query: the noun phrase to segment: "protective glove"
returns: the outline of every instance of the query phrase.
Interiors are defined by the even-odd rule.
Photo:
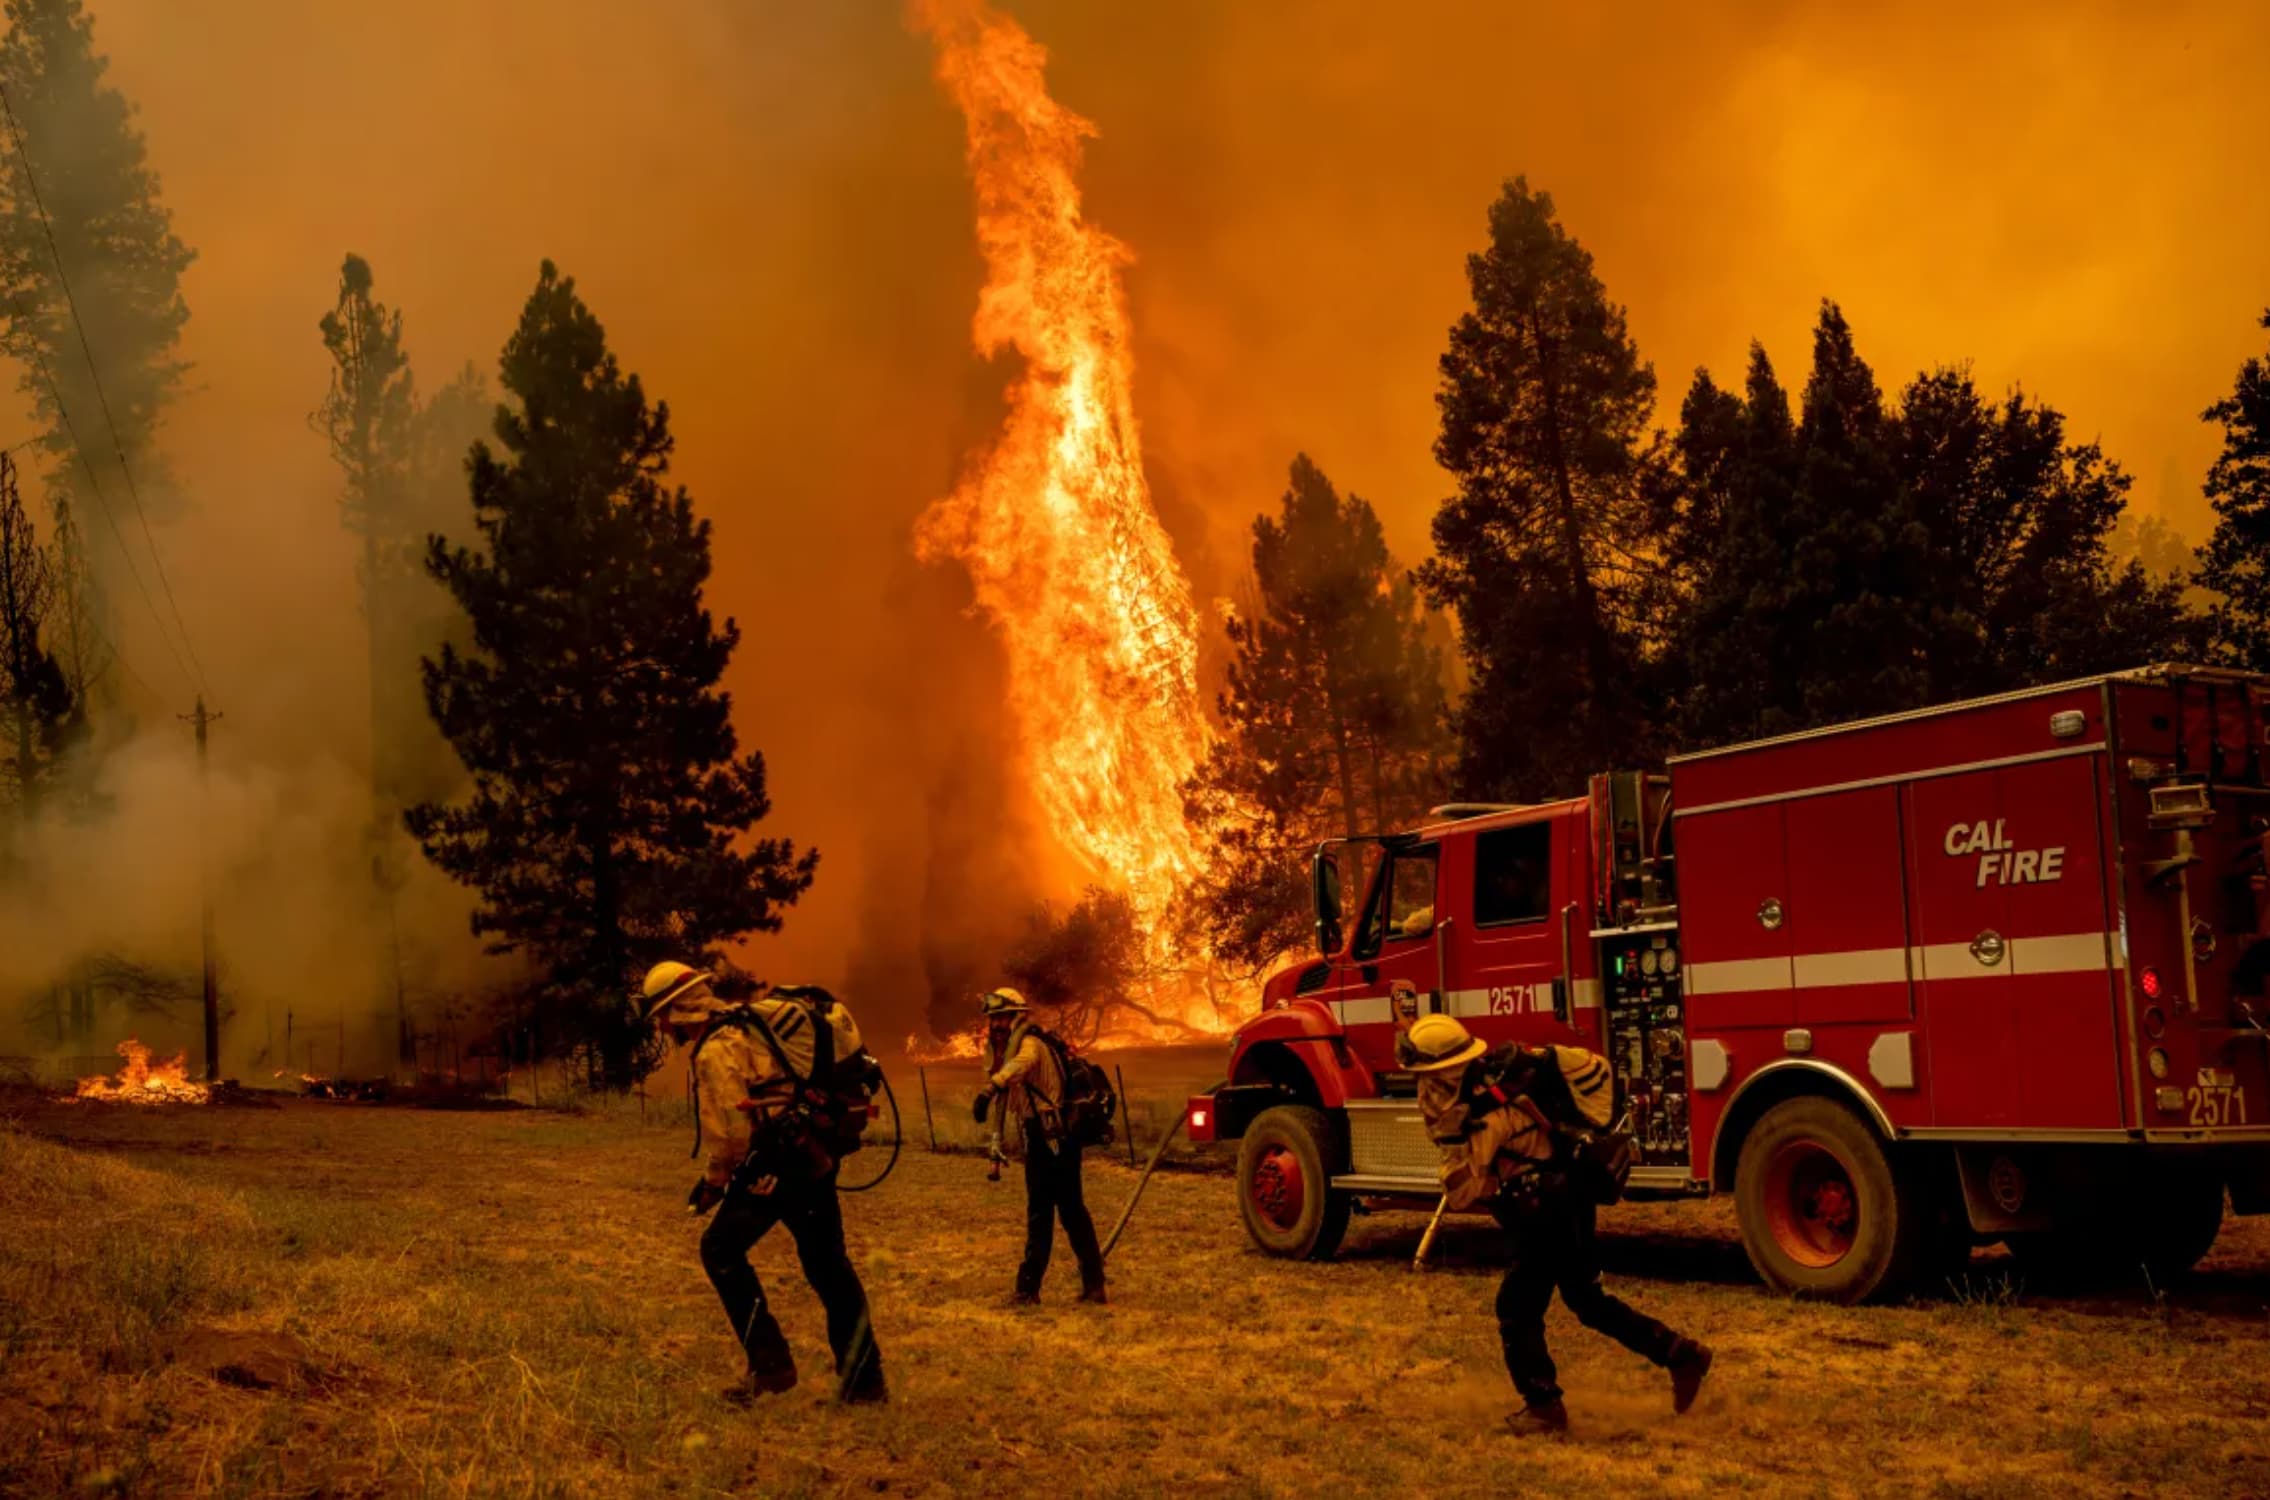
[[[990,1106],[995,1090],[990,1085],[980,1088],[974,1099],[972,1110],[974,1122],[982,1124],[986,1122]]]
[[[687,1198],[687,1212],[697,1216],[707,1213],[724,1198],[724,1190],[704,1178],[694,1185]]]

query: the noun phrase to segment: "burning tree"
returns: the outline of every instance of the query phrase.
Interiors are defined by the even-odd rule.
[[[497,449],[476,443],[468,463],[478,550],[431,537],[427,567],[466,612],[472,648],[443,647],[423,668],[428,708],[472,777],[465,801],[416,805],[406,823],[436,865],[480,894],[472,928],[496,953],[525,952],[542,966],[539,1002],[592,1050],[601,1079],[622,1088],[637,1075],[650,1040],[625,1001],[635,974],[664,956],[704,961],[723,943],[753,930],[772,931],[812,881],[818,856],[783,839],[747,840],[747,831],[769,813],[763,756],[739,753],[729,697],[716,686],[740,635],[731,619],[716,627],[702,600],[711,565],[708,527],[683,489],[664,486],[672,446],[666,405],[649,406],[638,378],[621,371],[600,324],[548,261],[501,360],[503,386],[519,405],[496,411]]]
[[[1000,632],[1023,771],[1058,842],[1095,879],[1128,893],[1136,919],[1151,929],[1203,856],[1183,816],[1180,787],[1204,756],[1208,733],[1197,684],[1198,624],[1188,585],[1151,502],[1132,397],[1131,335],[1121,272],[1129,251],[1084,216],[1077,173],[1090,123],[1049,97],[1043,77],[1046,52],[1011,19],[977,0],[922,0],[913,15],[938,48],[937,75],[963,114],[987,278],[972,329],[981,355],[1012,350],[1024,360],[997,443],[919,525],[917,547],[925,559],[957,559],[968,571],[978,606]]]
[[[1140,1021],[1147,1032],[1162,1039],[1186,1039],[1203,1034],[1178,1017],[1153,1008],[1142,999],[1163,976],[1131,899],[1124,893],[1092,887],[1067,911],[1044,905],[1029,913],[1023,933],[1002,960],[1003,973],[1036,1004],[1048,1009],[1050,1027],[1079,1045],[1091,1045],[1108,1033],[1127,1031],[1129,1021]]]

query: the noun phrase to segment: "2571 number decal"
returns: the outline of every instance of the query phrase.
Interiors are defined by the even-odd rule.
[[[2232,1086],[2193,1086],[2185,1091],[2189,1123],[2193,1127],[2215,1127],[2241,1125],[2248,1123],[2244,1091]]]

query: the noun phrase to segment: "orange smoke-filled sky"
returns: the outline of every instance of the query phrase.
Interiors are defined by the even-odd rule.
[[[2214,443],[2196,414],[2228,386],[2270,295],[2270,166],[2260,148],[2270,8],[2254,5],[1552,7],[1011,0],[1007,7],[1052,51],[1051,91],[1098,124],[1087,175],[1089,215],[1131,246],[1139,412],[1162,504],[1201,586],[1221,587],[1296,449],[1377,505],[1401,554],[1415,559],[1447,482],[1432,463],[1434,367],[1492,196],[1516,172],[1554,193],[1659,373],[1669,414],[1698,363],[1731,376],[1756,336],[1795,382],[1819,297],[1838,297],[1888,387],[1929,363],[1969,359],[1990,390],[2023,379],[2136,474],[2141,505],[2203,535],[2198,483]],[[626,5],[588,0],[396,0],[366,7],[267,0],[91,0],[114,80],[136,101],[179,233],[201,253],[186,282],[193,380],[167,441],[198,509],[167,541],[184,610],[235,733],[309,737],[360,702],[352,575],[322,444],[304,426],[326,380],[316,327],[347,249],[370,258],[429,388],[466,360],[492,365],[543,256],[576,277],[623,359],[674,412],[681,477],[716,524],[715,607],[740,619],[747,640],[731,674],[744,734],[771,758],[776,830],[823,848],[822,877],[762,966],[838,977],[915,852],[904,835],[940,793],[901,774],[953,729],[908,679],[909,526],[991,432],[1004,376],[969,355],[968,318],[979,281],[959,120],[931,78],[929,49],[886,0]]]

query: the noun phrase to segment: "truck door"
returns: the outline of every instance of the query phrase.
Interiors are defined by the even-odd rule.
[[[1435,933],[1442,859],[1439,845],[1430,843],[1388,849],[1363,907],[1349,951],[1349,967],[1335,975],[1336,987],[1325,997],[1358,1052],[1376,1069],[1394,1068],[1394,1018],[1389,995],[1395,983],[1406,982],[1418,993],[1422,1012],[1438,987]]]
[[[1591,943],[1581,851],[1582,818],[1563,814],[1480,831],[1471,842],[1471,871],[1457,882],[1466,898],[1458,902],[1449,948],[1453,1010],[1482,1039],[1600,1046],[1596,1033],[1598,984],[1591,976]]]

